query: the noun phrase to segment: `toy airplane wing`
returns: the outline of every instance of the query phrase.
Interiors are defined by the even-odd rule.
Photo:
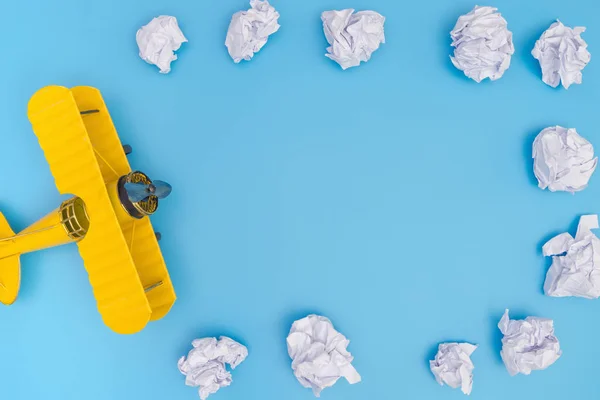
[[[123,151],[103,101],[98,91],[92,88],[76,88],[72,91],[64,87],[52,86],[40,90],[31,99],[28,109],[28,116],[53,174],[57,188],[61,194],[73,194],[83,199],[90,222],[90,226],[86,236],[78,244],[99,309],[105,324],[118,333],[133,333],[139,331],[152,319],[158,319],[166,313],[175,300],[174,292],[152,228],[149,221],[128,222],[119,220],[111,202],[107,189],[107,181],[116,181],[117,175],[131,171],[125,155],[119,156],[116,150]],[[146,293],[143,281],[161,282],[157,288]],[[138,232],[129,244],[124,235],[130,227]],[[104,111],[82,117],[81,112],[87,110],[88,105],[94,110]],[[87,107],[82,110],[79,105]]]
[[[146,292],[146,296],[152,311],[150,319],[152,321],[160,319],[168,313],[176,299],[176,296],[163,258],[157,240],[156,235],[148,218],[144,218],[139,220],[129,221],[119,220],[122,230],[130,249],[131,254],[138,272],[140,280]]]
[[[152,312],[150,320],[158,320],[167,314],[176,299],[175,293],[153,228],[149,218],[134,220],[128,218],[118,218],[119,224],[127,243],[141,282],[145,290]],[[130,166],[122,145],[105,103],[99,90],[93,87],[82,86],[71,89],[80,113],[89,110],[96,111],[82,118],[93,148],[105,182],[110,183],[131,172]]]
[[[118,179],[132,171],[107,108],[98,89],[91,87],[82,87],[75,87],[70,90],[74,98],[79,110],[91,113],[86,115],[82,119],[93,148],[103,179],[107,183]]]

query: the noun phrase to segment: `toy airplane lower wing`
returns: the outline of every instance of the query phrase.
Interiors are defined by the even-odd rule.
[[[0,213],[0,302],[10,304],[16,300],[20,284],[20,254],[76,241],[84,262],[99,310],[106,325],[118,333],[135,333],[144,328],[148,321],[160,319],[167,314],[176,299],[173,287],[148,216],[156,211],[159,198],[153,194],[153,182],[142,172],[132,172],[108,111],[98,90],[90,87],[77,87],[70,90],[63,87],[52,86],[42,89],[33,96],[29,104],[28,115],[34,131],[43,150],[60,193],[76,195],[43,219],[16,235]],[[148,188],[148,196],[132,200],[126,187]]]

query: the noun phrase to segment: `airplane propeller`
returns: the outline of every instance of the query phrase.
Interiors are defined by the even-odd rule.
[[[129,198],[129,200],[135,203],[143,200],[152,195],[162,199],[166,197],[171,193],[172,189],[171,185],[163,181],[156,180],[149,184],[139,183],[125,183],[125,189]]]

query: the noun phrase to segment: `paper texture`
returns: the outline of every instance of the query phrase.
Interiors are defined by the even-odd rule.
[[[599,228],[597,215],[584,215],[580,219],[575,239],[568,233],[563,233],[549,240],[543,247],[543,256],[552,256],[552,264],[547,273],[544,285],[544,291],[546,295],[556,297],[576,296],[591,299],[596,299],[600,297],[600,241],[590,230]]]
[[[351,364],[353,357],[346,349],[349,343],[345,336],[335,330],[330,320],[324,317],[315,315],[310,315],[293,323],[287,341],[288,352],[292,360],[292,368],[297,379],[304,387],[312,389],[315,396],[320,398],[320,392],[325,388],[334,385],[339,378],[343,377],[351,384],[360,382],[361,377]]]
[[[279,13],[270,5],[268,1],[252,0],[250,2],[251,8],[246,11],[239,11],[233,15],[228,30],[225,43],[229,53],[235,63],[239,63],[242,59],[248,61],[266,44],[269,36],[277,31],[281,27],[278,23]]]
[[[556,87],[562,82],[563,88],[568,89],[571,84],[581,84],[582,80],[582,71],[591,59],[591,55],[587,49],[587,43],[582,39],[581,34],[587,29],[584,27],[578,27],[572,28],[564,26],[559,20],[550,26],[542,35],[536,43],[532,53],[533,57],[539,60],[542,71],[542,80],[550,86]]]
[[[594,150],[592,144],[578,134],[576,130],[557,126],[544,129],[535,139],[533,145],[534,173],[538,181],[538,185],[542,190],[547,188],[551,191],[565,191],[573,193],[585,189],[591,176],[595,170],[598,158],[594,156]]]
[[[562,354],[558,340],[554,334],[553,320],[535,317],[528,317],[524,320],[510,320],[508,310],[506,310],[498,325],[499,329],[503,334],[501,356],[510,375],[513,376],[519,373],[528,375],[534,370],[541,370],[545,369],[554,363]]]
[[[327,49],[327,57],[337,62],[344,70],[350,67],[354,67],[359,65],[361,61],[365,62],[369,60],[372,53],[378,49],[381,43],[385,43],[384,28],[385,18],[377,12],[371,11],[363,11],[354,13],[354,9],[347,9],[339,11],[335,10],[323,12],[321,16],[325,35],[327,40],[330,45]]]
[[[450,57],[455,67],[464,72],[465,75],[479,83],[486,78],[493,81],[499,79],[509,67],[514,49],[512,34],[507,28],[507,21],[498,13],[496,8],[476,6],[471,12],[460,17],[451,33],[452,43],[454,49],[454,57]]]
[[[477,346],[467,343],[441,343],[438,347],[438,351],[434,360],[430,360],[430,368],[440,386],[445,384],[455,389],[460,387],[463,393],[469,395],[472,390],[474,366],[470,358],[471,354],[476,350]]]
[[[171,16],[160,16],[155,18],[149,23],[138,30],[136,35],[136,39],[139,49],[139,56],[148,63],[158,66],[161,73],[165,74],[171,71],[170,63],[178,58],[173,52],[179,49],[182,43],[187,42],[187,40],[179,28],[176,18]]]
[[[203,400],[223,387],[229,386],[232,381],[231,373],[226,370],[225,364],[229,364],[231,369],[235,369],[238,365],[244,361],[248,354],[247,348],[231,339],[223,336],[218,339],[214,338],[195,339],[192,343],[193,348],[189,353],[187,357],[181,357],[178,362],[178,367],[181,373],[186,375],[186,385],[195,387],[199,387],[199,396]]]

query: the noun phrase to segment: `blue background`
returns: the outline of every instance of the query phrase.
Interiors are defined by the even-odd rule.
[[[284,339],[293,321],[312,312],[326,314],[347,337],[363,382],[352,386],[343,381],[323,392],[322,399],[463,399],[461,391],[437,386],[427,366],[439,341],[464,340],[481,345],[472,357],[476,366],[473,399],[592,398],[600,395],[598,375],[600,307],[599,301],[545,298],[541,286],[550,261],[541,257],[541,245],[554,234],[574,231],[580,214],[600,212],[600,176],[592,177],[588,190],[572,195],[539,190],[532,172],[531,143],[541,128],[557,124],[578,129],[579,133],[600,147],[600,65],[593,54],[600,46],[599,5],[593,0],[495,0],[513,33],[516,50],[511,67],[500,81],[475,84],[450,64],[450,32],[459,16],[473,9],[473,0],[414,2],[391,0],[274,0],[282,27],[250,63],[233,64],[223,44],[231,14],[248,6],[246,0],[29,0],[3,3],[4,44],[0,66],[0,208],[18,231],[60,204],[51,174],[26,117],[27,100],[37,89],[50,84],[96,86],[102,91],[123,142],[133,145],[132,166],[173,184],[175,190],[152,221],[163,234],[162,247],[179,299],[168,316],[133,336],[118,336],[102,324],[75,245],[23,256],[22,291],[16,305],[0,308],[0,398],[5,399],[178,399],[197,399],[196,389],[187,387],[176,367],[177,359],[189,351],[192,338],[226,334],[247,345],[251,356],[233,373],[234,384],[210,398],[221,399],[293,400],[314,398],[294,379]],[[565,355],[548,370],[510,378],[499,357],[501,335],[495,326],[506,307],[514,318],[534,315],[553,318]],[[386,16],[386,42],[367,64],[345,71],[324,56],[326,45],[320,20],[322,10],[349,8],[376,10]],[[567,91],[543,85],[537,61],[529,55],[535,41],[556,17],[569,26],[584,25],[593,60],[584,72],[584,83]],[[136,29],[161,13],[176,16],[189,42],[182,47],[171,74],[164,76],[137,57]]]

